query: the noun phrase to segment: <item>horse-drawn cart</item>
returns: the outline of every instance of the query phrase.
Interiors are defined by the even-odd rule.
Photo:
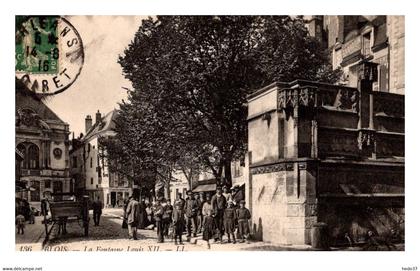
[[[62,193],[58,194],[51,194],[52,198],[46,202],[46,201],[41,204],[42,212],[44,216],[44,220],[46,236],[47,241],[54,227],[58,225],[58,234],[67,234],[66,224],[70,222],[78,222],[80,226],[84,229],[84,236],[88,237],[89,229],[89,201],[88,197],[84,197],[79,200],[75,199],[74,195],[70,195],[69,193]],[[50,216],[48,216],[48,208],[50,213]]]

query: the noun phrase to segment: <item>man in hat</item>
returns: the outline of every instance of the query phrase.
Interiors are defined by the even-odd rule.
[[[192,190],[188,190],[187,193],[188,196],[185,202],[185,213],[187,220],[187,234],[188,232],[187,238],[191,238],[191,233],[193,233],[193,237],[197,237],[197,217],[199,206],[199,205],[198,201],[194,198]]]
[[[179,203],[182,210],[184,210],[185,206],[185,201],[182,197],[182,193],[178,193],[177,196],[176,201],[175,199],[175,204],[178,203]]]
[[[224,197],[222,193],[222,189],[219,185],[216,189],[216,194],[212,197],[211,201],[211,205],[214,212],[215,213],[214,217],[216,227],[218,234],[218,238],[217,238],[219,242],[222,242],[223,234],[224,234],[223,223],[224,210],[225,210],[227,205],[227,201],[225,197]]]
[[[102,213],[103,205],[102,200],[101,202],[99,195],[95,201],[94,201],[92,205],[93,207],[93,216],[94,224],[95,226],[99,226],[100,218]]]
[[[180,245],[183,245],[182,239],[182,235],[184,227],[184,213],[181,205],[178,201],[178,203],[175,203],[175,208],[173,209],[172,216],[174,235],[174,239],[175,245],[178,245],[178,239]]]
[[[249,222],[248,222],[251,217],[251,215],[249,211],[245,206],[245,200],[241,200],[240,203],[240,207],[236,209],[236,214],[238,222],[238,226],[239,238],[240,238],[242,243],[246,241],[248,242],[249,234]]]
[[[156,225],[157,231],[158,243],[163,243],[164,241],[164,230],[162,218],[164,213],[164,209],[162,205],[160,204],[165,200],[161,198],[157,198],[155,204],[152,208],[152,213],[153,211],[154,218]]]
[[[132,239],[137,240],[137,228],[139,220],[139,203],[137,199],[137,196],[132,196],[134,197],[130,197],[129,202],[127,206],[126,212],[127,220],[128,227],[129,239]]]

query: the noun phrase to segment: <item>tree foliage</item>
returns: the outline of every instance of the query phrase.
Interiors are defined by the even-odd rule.
[[[328,56],[316,39],[310,37],[302,19],[285,16],[157,16],[143,21],[139,29],[119,60],[125,76],[132,82],[133,89],[128,91],[128,101],[121,104],[116,130],[116,141],[121,153],[136,161],[135,167],[139,169],[152,164],[157,167],[187,168],[197,170],[210,169],[218,180],[222,180],[222,174],[224,169],[227,185],[231,183],[230,162],[242,156],[246,150],[247,132],[247,96],[251,91],[276,81],[291,81],[296,79],[317,80],[333,83],[338,79],[340,73],[331,69]]]

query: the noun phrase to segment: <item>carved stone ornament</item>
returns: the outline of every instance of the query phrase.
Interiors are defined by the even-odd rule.
[[[371,147],[372,147],[376,144],[375,131],[367,130],[361,130],[360,132],[359,130],[358,141],[358,146],[360,150],[362,150],[364,146]]]
[[[261,174],[265,174],[275,172],[285,171],[285,164],[272,164],[270,165],[265,165],[252,168],[251,169],[251,174],[256,175]]]
[[[310,87],[302,87],[304,88],[287,89],[283,89],[279,90],[278,99],[278,108],[282,110],[286,110],[295,108],[297,106],[301,106],[312,107],[316,105],[316,88]]]
[[[62,156],[62,150],[59,148],[55,148],[53,151],[54,156],[56,159],[60,159]]]
[[[17,111],[17,115],[16,126],[20,126],[23,125],[29,127],[38,127],[42,129],[50,129],[49,125],[44,121],[43,121],[39,115],[32,110],[30,109],[26,109],[18,108]]]

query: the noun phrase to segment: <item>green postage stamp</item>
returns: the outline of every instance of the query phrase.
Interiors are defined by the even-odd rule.
[[[17,19],[19,29],[17,29],[16,44],[16,71],[25,71],[31,73],[39,73],[56,74],[59,70],[59,54],[57,28],[58,21],[58,17],[52,16],[46,16],[32,17],[28,20],[24,20],[23,16],[17,16],[16,21]]]
[[[66,18],[59,16],[15,16],[15,70],[16,78],[21,81],[32,91],[40,95],[52,95],[57,94],[69,88],[80,75],[84,61],[84,50],[82,40],[80,35],[76,29]]]

